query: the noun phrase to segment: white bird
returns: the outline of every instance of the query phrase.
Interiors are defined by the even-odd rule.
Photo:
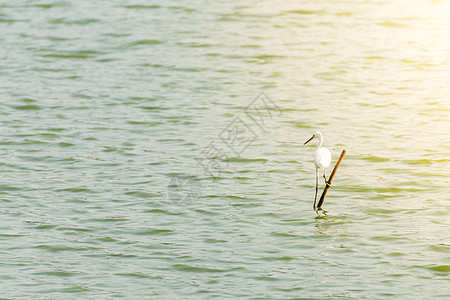
[[[318,188],[318,170],[324,170],[324,172],[323,176],[325,180],[325,185],[330,185],[330,184],[326,179],[326,168],[330,165],[331,161],[331,155],[330,151],[326,148],[322,147],[323,141],[323,136],[321,132],[315,132],[311,138],[304,143],[305,146],[308,142],[309,142],[315,138],[319,139],[314,155],[314,163],[316,167],[316,182],[315,199],[313,208],[316,209],[316,203]]]

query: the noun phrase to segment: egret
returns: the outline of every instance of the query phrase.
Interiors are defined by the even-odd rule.
[[[316,202],[318,190],[318,171],[323,169],[324,171],[323,176],[325,180],[325,185],[330,185],[326,178],[326,168],[330,165],[331,161],[331,155],[330,151],[326,148],[322,147],[323,141],[323,136],[321,132],[315,132],[311,138],[304,143],[305,146],[308,142],[309,142],[315,138],[319,139],[314,155],[314,163],[316,167],[316,180],[315,199],[313,208],[316,209]]]

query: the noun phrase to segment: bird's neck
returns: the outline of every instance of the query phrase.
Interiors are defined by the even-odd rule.
[[[321,148],[321,147],[323,143],[323,138],[322,134],[319,134],[318,137],[319,140],[317,145],[316,150],[320,148]]]

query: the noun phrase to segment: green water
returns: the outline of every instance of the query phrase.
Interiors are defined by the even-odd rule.
[[[326,299],[447,299],[450,293],[449,146],[450,6],[446,1],[267,1],[95,1],[20,1],[0,2],[0,209],[0,279],[2,299],[144,299]],[[313,212],[314,188],[313,145],[302,145],[317,129],[324,134],[324,146],[331,150],[333,166],[342,149],[347,151],[320,213]],[[271,107],[260,120],[247,107],[262,91]],[[229,139],[235,124],[245,131],[247,138]]]

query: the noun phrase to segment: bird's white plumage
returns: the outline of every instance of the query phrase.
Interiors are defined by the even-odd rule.
[[[314,154],[314,163],[317,168],[322,169],[326,168],[330,165],[331,161],[331,154],[329,150],[326,148],[322,147],[318,149],[317,149]]]

